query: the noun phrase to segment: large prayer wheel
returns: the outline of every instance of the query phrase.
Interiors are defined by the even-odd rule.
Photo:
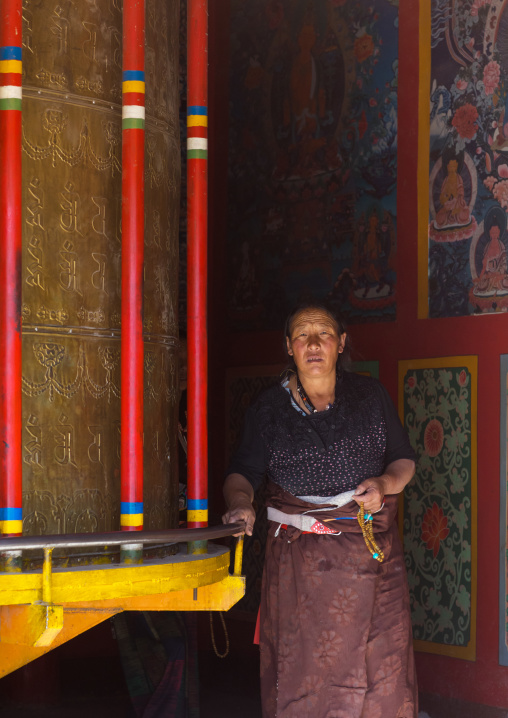
[[[108,531],[120,529],[120,429],[121,247],[122,72],[122,1],[25,0],[23,4],[23,102],[22,109],[23,241],[22,288],[23,360],[23,533],[38,534]],[[177,433],[177,368],[178,346],[177,307],[178,229],[180,175],[178,66],[179,0],[146,0],[145,237],[144,321],[144,529],[176,528],[178,521]]]

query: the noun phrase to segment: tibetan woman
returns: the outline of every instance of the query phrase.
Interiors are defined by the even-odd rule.
[[[342,319],[318,302],[295,308],[286,321],[285,338],[291,365],[279,384],[263,393],[247,411],[241,442],[230,463],[224,487],[227,510],[223,518],[226,523],[244,520],[246,533],[251,536],[255,515],[252,503],[255,489],[267,478],[269,524],[260,611],[260,651],[263,718],[416,718],[418,712],[407,581],[403,555],[395,521],[398,495],[413,476],[415,455],[387,392],[377,380],[346,371],[349,342]]]

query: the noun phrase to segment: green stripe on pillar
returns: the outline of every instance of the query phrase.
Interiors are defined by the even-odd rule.
[[[187,159],[207,159],[207,150],[188,150],[187,155]]]
[[[122,121],[122,129],[144,129],[145,123],[144,119],[132,118],[124,118]]]
[[[18,98],[5,98],[0,100],[0,110],[22,110],[22,100]]]

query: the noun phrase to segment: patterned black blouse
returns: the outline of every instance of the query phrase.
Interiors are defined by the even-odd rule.
[[[407,435],[401,424],[394,406],[385,388],[375,379],[344,371],[337,381],[336,400],[331,409],[307,415],[295,409],[288,391],[279,384],[265,391],[246,412],[241,442],[230,462],[227,473],[239,473],[248,479],[256,489],[265,475],[293,495],[331,496],[356,488],[364,479],[381,475],[388,464],[402,458],[417,460]]]

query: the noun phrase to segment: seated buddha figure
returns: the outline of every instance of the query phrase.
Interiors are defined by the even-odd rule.
[[[465,225],[470,222],[470,216],[469,209],[465,201],[464,184],[462,179],[458,171],[458,161],[455,159],[450,159],[447,164],[447,175],[442,184],[439,198],[439,202],[441,206],[437,213],[435,223],[438,228]]]
[[[505,245],[501,240],[501,230],[499,225],[495,220],[489,228],[489,239],[485,247],[482,262],[482,268],[474,287],[474,294],[477,296],[489,297],[490,296],[508,293],[507,258],[507,253]]]

